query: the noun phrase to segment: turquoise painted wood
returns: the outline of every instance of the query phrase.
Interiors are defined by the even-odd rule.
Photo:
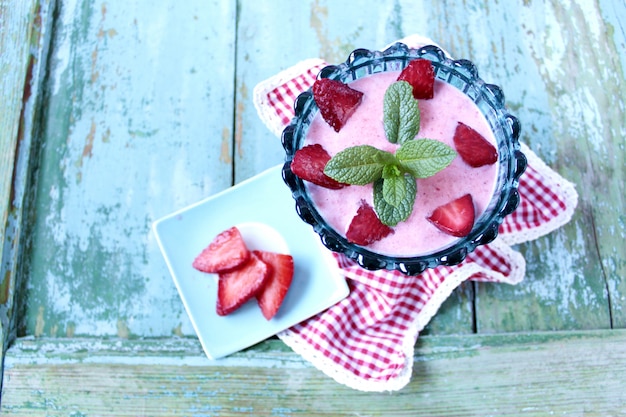
[[[20,328],[26,334],[54,336],[73,335],[164,336],[178,332],[193,333],[150,230],[152,221],[232,185],[232,149],[235,31],[235,7],[227,2],[198,3],[185,2],[135,3],[82,2],[62,4],[56,24],[47,90],[49,98],[42,120],[45,146],[41,149],[36,205],[30,231],[33,237],[28,273],[30,285],[24,300],[28,299],[29,307]]]
[[[575,183],[581,200],[570,224],[547,236],[517,247],[527,260],[526,279],[518,286],[466,283],[451,296],[424,332],[440,347],[433,373],[461,363],[464,372],[480,372],[491,358],[515,361],[522,351],[536,349],[546,332],[559,331],[546,350],[596,353],[602,366],[624,368],[624,353],[597,348],[604,342],[619,346],[626,326],[626,229],[624,195],[626,64],[626,5],[620,1],[515,1],[509,2],[406,0],[365,1],[281,0],[118,2],[97,0],[11,1],[0,3],[0,173],[1,221],[0,328],[8,364],[0,404],[3,415],[53,415],[50,400],[66,414],[105,415],[124,414],[111,402],[94,402],[83,392],[76,407],[57,379],[55,361],[63,357],[60,375],[92,374],[92,391],[106,397],[124,395],[107,370],[112,355],[133,368],[124,375],[126,385],[153,387],[147,380],[157,380],[165,398],[169,382],[174,392],[200,394],[174,381],[178,369],[170,362],[152,373],[178,342],[193,343],[194,333],[149,227],[154,220],[242,181],[282,161],[280,141],[261,123],[253,104],[252,90],[257,83],[306,58],[320,57],[330,62],[342,61],[356,47],[379,48],[414,32],[433,38],[454,56],[474,60],[484,80],[504,86],[507,104],[522,122],[522,140],[559,173]],[[572,415],[618,415],[625,398],[607,384],[612,401],[591,386],[575,386],[577,399],[524,374],[525,387],[541,386],[543,396],[556,393],[563,407],[541,408],[538,395],[514,413],[568,412]],[[263,352],[281,345],[274,340],[245,352],[247,362],[223,380],[228,387],[214,407],[224,407],[232,396],[243,414],[249,397],[236,390],[247,374],[267,365]],[[507,355],[470,361],[471,355],[444,357],[448,343],[462,343],[485,334],[513,334],[497,344]],[[298,356],[280,347],[271,372],[259,376],[258,386],[284,388],[291,380],[281,370],[281,361],[302,365]],[[466,373],[418,375],[406,392],[424,397],[434,396],[414,385],[462,386]],[[333,381],[308,369],[301,378],[315,383],[315,394],[328,394],[338,387]],[[166,346],[156,355],[139,359],[133,349],[145,348],[144,337]],[[567,380],[576,370],[557,360],[546,370]],[[405,393],[366,403],[373,416]],[[473,397],[463,415],[495,414]],[[292,415],[295,397],[276,402],[275,414]],[[506,375],[491,367],[483,380],[505,381]],[[197,402],[184,398],[169,402],[186,411]],[[113,383],[98,387],[98,375],[108,375]],[[421,403],[406,400],[398,415]],[[115,340],[131,348],[110,353]],[[603,376],[597,371],[586,382],[601,384]],[[105,357],[100,366],[90,367],[88,359]],[[531,338],[521,343],[517,332],[531,332]],[[87,356],[72,347],[90,345]],[[477,390],[486,394],[494,385],[483,384]],[[298,396],[310,392],[299,384]],[[365,401],[355,394],[344,399]],[[573,401],[588,394],[589,402]],[[27,395],[40,389],[40,398]]]
[[[262,348],[239,353],[221,361],[212,362],[203,357],[199,344],[188,339],[169,340],[113,341],[86,339],[19,339],[7,358],[5,381],[7,397],[3,399],[3,415],[14,416],[174,416],[327,416],[331,417],[363,415],[368,416],[523,416],[542,417],[551,415],[607,417],[624,415],[626,397],[623,392],[623,375],[626,370],[626,335],[624,330],[582,332],[535,332],[531,334],[428,336],[417,341],[413,381],[400,392],[367,393],[328,383],[326,376],[276,341],[264,344]]]
[[[624,114],[626,85],[624,53],[626,8],[619,2],[565,2],[561,4],[534,2],[520,16],[520,28],[528,35],[522,39],[527,58],[522,68],[532,68],[523,79],[511,80],[512,86],[523,86],[524,92],[511,102],[525,122],[524,140],[548,163],[576,184],[581,199],[571,224],[546,237],[521,246],[528,265],[526,284],[515,288],[480,286],[478,293],[478,328],[483,331],[579,329],[622,327],[626,324],[624,313],[626,265],[625,261],[624,182],[626,121]],[[532,18],[527,13],[546,16],[546,20]]]
[[[0,274],[0,334],[2,338],[0,349],[2,358],[9,341],[15,338],[18,315],[15,303],[17,288],[22,281],[17,279],[22,266],[23,249],[28,238],[22,231],[23,217],[30,187],[30,155],[33,148],[34,116],[37,106],[41,104],[41,81],[45,66],[51,19],[49,18],[51,9],[46,1],[8,1],[0,4],[0,205],[0,251],[1,255]]]

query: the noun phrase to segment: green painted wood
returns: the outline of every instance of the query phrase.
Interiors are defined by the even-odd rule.
[[[525,128],[522,138],[562,175],[575,183],[579,194],[579,207],[571,223],[552,234],[519,247],[528,262],[525,282],[516,287],[480,285],[477,300],[478,330],[488,332],[530,330],[579,329],[622,327],[626,325],[624,313],[626,265],[626,231],[624,194],[626,150],[624,146],[626,127],[624,112],[626,105],[626,64],[624,26],[626,7],[618,7],[615,2],[583,3],[533,3],[527,12],[550,17],[549,22],[525,18],[521,29],[529,33],[524,42],[527,68],[536,73],[536,86],[547,103],[538,108],[522,109],[522,103],[531,102],[530,92],[518,101]],[[535,119],[547,121],[548,130],[538,129]]]
[[[475,332],[473,315],[475,300],[475,284],[471,282],[465,282],[455,289],[441,306],[437,313],[431,320],[420,334],[425,335],[471,334]]]
[[[8,204],[12,172],[20,185],[11,191],[25,202],[1,213],[13,221],[11,263],[2,263],[5,317],[17,317],[20,322],[2,331],[23,336],[7,352],[8,371],[2,396],[2,415],[160,415],[255,415],[347,415],[345,404],[363,404],[364,415],[442,414],[463,415],[618,415],[626,406],[617,385],[624,370],[624,331],[545,333],[505,336],[469,336],[475,329],[481,333],[626,327],[626,296],[624,196],[624,77],[626,4],[609,0],[594,2],[525,1],[507,2],[404,0],[334,2],[324,0],[232,2],[75,2],[59,0],[50,53],[40,40],[29,45],[38,66],[48,65],[47,83],[28,101],[33,115],[20,116],[10,100],[22,97],[25,60],[9,63],[5,50],[25,58],[29,49],[10,42],[27,27],[16,16],[29,13],[26,5],[2,11],[1,78],[11,89],[0,116],[2,204]],[[303,59],[317,56],[336,63],[355,47],[378,48],[413,32],[431,36],[456,57],[473,59],[485,80],[504,85],[508,104],[522,120],[523,138],[545,161],[577,185],[581,203],[571,223],[551,235],[518,247],[527,259],[527,279],[517,286],[467,283],[453,293],[424,333],[464,335],[419,338],[416,377],[408,388],[396,394],[367,395],[341,387],[274,341],[216,363],[207,363],[192,337],[193,331],[149,229],[153,220],[248,178],[283,159],[279,143],[261,123],[251,102],[254,84]],[[17,154],[25,160],[13,170],[19,122],[28,124]],[[19,303],[11,305],[14,289]]]
[[[0,269],[0,385],[2,380],[4,353],[9,343],[15,336],[15,321],[19,313],[15,311],[14,297],[17,290],[23,243],[26,237],[22,235],[22,220],[24,211],[25,193],[29,185],[30,158],[33,139],[35,111],[40,102],[39,94],[44,67],[51,22],[51,9],[48,1],[8,1],[0,3],[0,254],[1,258]]]
[[[232,185],[232,147],[235,28],[235,5],[230,2],[139,2],[127,3],[96,2],[60,3],[50,58],[49,78],[43,121],[43,137],[35,213],[28,221],[34,242],[28,262],[28,291],[20,298],[27,302],[18,333],[51,336],[72,336],[76,334],[166,336],[175,333],[194,334],[150,229],[152,221]]]
[[[311,1],[307,7],[272,6],[267,2],[242,3],[237,10],[216,4],[201,9],[191,3],[171,13],[171,4],[149,10],[152,15],[140,17],[141,7],[93,2],[61,8],[51,56],[51,72],[44,124],[44,140],[51,145],[43,148],[36,211],[47,214],[33,217],[33,240],[55,244],[33,246],[28,272],[29,294],[19,333],[54,336],[80,334],[158,336],[193,333],[149,231],[149,224],[156,218],[220,190],[251,175],[282,160],[279,143],[260,123],[251,102],[251,90],[257,82],[303,59],[320,55],[330,61],[341,59],[356,45],[378,47],[418,30],[434,38],[455,56],[474,59],[485,79],[507,86],[507,98],[524,123],[524,137],[546,160],[578,183],[584,178],[574,172],[587,162],[581,153],[567,165],[555,139],[570,125],[562,121],[565,111],[554,112],[560,92],[557,81],[544,81],[552,74],[560,74],[559,62],[542,61],[551,27],[535,16],[551,16],[550,24],[582,37],[558,5],[539,3],[518,5],[519,17],[502,5],[473,7],[471,12],[502,24],[488,25],[471,31],[464,7],[451,7],[444,15],[440,5],[426,8],[429,20],[401,1],[348,10],[340,4]],[[571,294],[555,285],[546,285],[548,293],[529,298],[542,288],[524,285],[520,295],[540,317],[529,327],[527,316],[515,314],[503,330],[538,328],[588,328],[609,326],[607,287],[621,276],[618,269],[606,279],[601,272],[613,261],[603,254],[620,253],[621,240],[603,240],[601,252],[584,213],[593,195],[582,194],[581,210],[570,227],[523,249],[530,260],[528,282],[578,282],[577,288],[588,289],[584,305],[575,315],[572,308],[556,311],[554,305],[567,305]],[[496,332],[503,323],[494,311],[513,307],[514,303],[500,304],[490,285],[481,287],[476,305],[485,307],[479,329]],[[461,304],[444,319],[449,332],[471,332],[472,314]],[[201,22],[218,16],[225,27],[217,32]],[[445,31],[441,16],[464,29],[455,32]],[[566,57],[578,53],[575,41],[563,46]],[[554,323],[555,314],[575,318],[568,323]],[[521,291],[495,285],[495,291]],[[374,32],[362,29],[380,25],[385,28]],[[531,89],[541,82],[553,89]],[[177,22],[191,22],[182,32]],[[235,45],[235,12],[239,15]],[[611,197],[619,199],[619,184]],[[233,36],[221,43],[225,32]],[[549,262],[571,258],[572,262]],[[612,31],[598,31],[600,37]],[[284,32],[294,34],[287,41]],[[499,44],[487,39],[503,39]],[[603,93],[597,92],[599,104]]]
[[[37,2],[16,2],[0,2],[0,158],[0,253],[9,252],[10,242],[6,242],[6,230],[11,208],[13,177],[20,124],[25,87],[28,79],[29,67],[32,63],[29,50],[31,43],[31,36],[33,29],[33,18]],[[0,303],[2,307],[0,325],[4,326],[8,325],[8,312],[5,308],[10,299],[11,289],[10,277],[3,274],[0,278]]]
[[[277,341],[235,355],[227,359],[211,362],[204,357],[197,342],[189,339],[128,341],[92,339],[27,339],[19,340],[7,355],[2,410],[3,416],[245,416],[434,416],[536,416],[557,415],[614,416],[625,415],[626,397],[623,386],[626,369],[626,332],[610,331],[537,333],[484,336],[445,336],[421,338],[417,345],[413,381],[405,389],[394,393],[366,393],[349,389],[334,383]]]
[[[598,237],[597,250],[602,260],[601,268],[610,298],[612,323],[613,327],[626,328],[626,310],[624,306],[626,299],[626,241],[626,200],[625,196],[626,171],[626,151],[625,147],[626,127],[624,112],[626,105],[626,58],[624,52],[626,48],[626,5],[605,0],[600,2],[601,15],[605,23],[598,28],[605,31],[608,39],[604,47],[598,51],[600,65],[596,65],[596,70],[602,73],[610,73],[599,80],[592,75],[596,72],[592,69],[585,72],[585,85],[593,94],[598,104],[604,107],[608,102],[609,111],[599,113],[597,123],[602,127],[594,129],[596,121],[590,121],[588,145],[589,152],[592,156],[588,166],[590,175],[584,177],[583,188],[603,191],[590,197],[592,213],[589,219],[596,229],[595,233]],[[608,93],[604,97],[597,92],[607,88],[616,93]]]

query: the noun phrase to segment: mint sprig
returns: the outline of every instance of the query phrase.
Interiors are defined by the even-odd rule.
[[[394,153],[381,150],[369,145],[363,145],[347,148],[335,155],[325,166],[324,173],[339,182],[355,185],[364,185],[373,183],[374,195],[374,208],[381,222],[389,226],[394,226],[408,218],[412,212],[417,192],[416,179],[430,177],[447,167],[456,156],[456,152],[449,146],[439,141],[431,139],[415,139],[420,127],[420,114],[418,102],[413,96],[411,85],[405,81],[399,81],[392,84],[386,92],[383,105],[384,113],[383,117],[385,133],[389,142],[400,145]]]

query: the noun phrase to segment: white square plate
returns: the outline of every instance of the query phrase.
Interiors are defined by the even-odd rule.
[[[209,358],[214,359],[228,355],[257,343],[282,331],[328,308],[347,296],[349,289],[329,250],[323,247],[317,234],[299,218],[295,210],[295,203],[282,179],[280,165],[215,195],[156,221],[152,226],[159,245],[188,314],[205,352]],[[213,239],[217,234],[235,225],[261,223],[274,229],[285,241],[277,243],[268,233],[267,251],[285,244],[293,257],[295,266],[292,284],[277,315],[270,322],[264,318],[254,298],[235,312],[223,317],[218,315],[215,310],[217,287],[216,275],[200,272],[192,267],[193,260]],[[254,236],[252,244],[242,230],[245,241],[255,247],[264,247],[263,236]]]

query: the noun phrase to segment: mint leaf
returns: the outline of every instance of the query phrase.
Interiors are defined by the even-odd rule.
[[[429,139],[420,139],[403,143],[401,147],[397,150],[395,155],[400,164],[400,168],[409,173],[416,178],[426,178],[434,175],[449,165],[456,156],[456,152],[452,148],[440,141]]]
[[[371,183],[381,178],[383,169],[386,165],[397,164],[394,155],[390,153],[368,145],[361,145],[347,148],[335,155],[325,166],[324,173],[337,181],[354,185],[363,185]]]
[[[396,166],[388,165],[383,170],[382,194],[384,201],[394,207],[398,207],[407,196],[408,191],[406,183],[403,178],[404,176]]]
[[[420,114],[418,102],[413,95],[413,88],[407,81],[399,81],[390,85],[385,94],[383,105],[383,120],[386,136],[389,142],[394,143],[402,143],[414,139],[419,131],[420,125]]]
[[[402,174],[394,179],[379,179],[374,184],[374,208],[382,223],[390,226],[394,226],[408,218],[412,211],[417,192],[416,180],[409,175]],[[388,200],[390,191],[395,196],[390,199],[399,197],[396,205],[390,204]],[[392,189],[396,191],[402,189],[402,193],[393,192]],[[384,184],[390,182],[391,180],[392,184]]]

